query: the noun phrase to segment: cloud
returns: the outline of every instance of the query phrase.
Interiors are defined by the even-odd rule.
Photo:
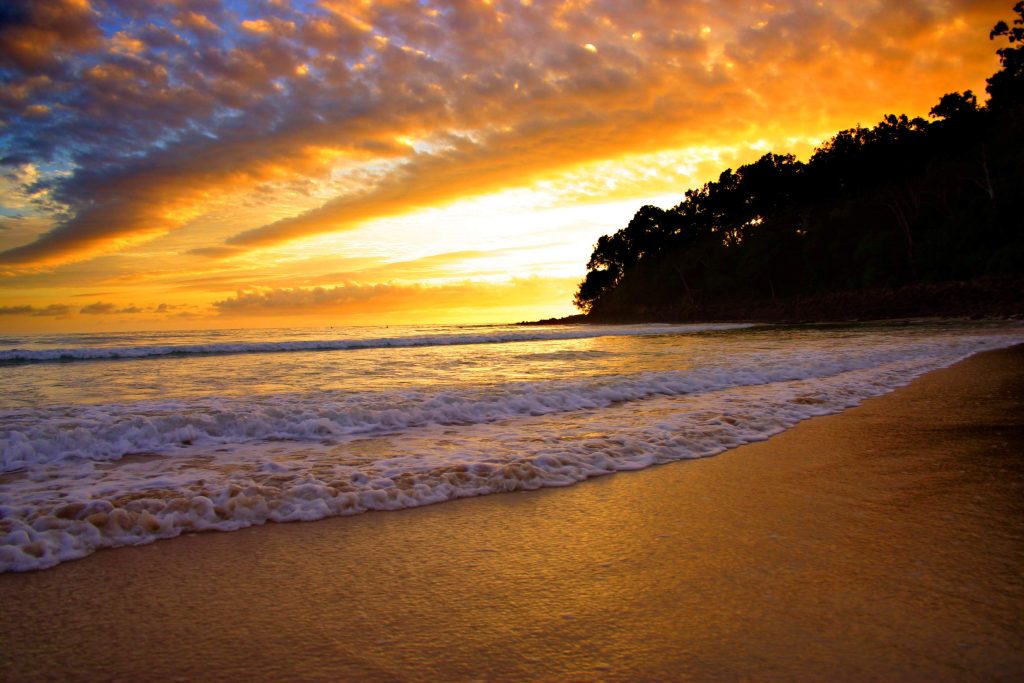
[[[52,267],[131,249],[200,222],[211,206],[310,178],[338,192],[318,207],[192,246],[192,257],[224,257],[320,233],[348,230],[367,221],[526,183],[591,162],[672,147],[729,143],[770,130],[825,130],[910,105],[924,111],[945,88],[962,89],[994,69],[995,60],[984,36],[995,19],[1006,12],[1005,0],[952,0],[946,3],[804,3],[544,1],[349,3],[223,3],[216,0],[158,3],[17,0],[4,6],[0,31],[0,65],[8,69],[0,103],[0,159],[49,169],[32,187],[52,197],[52,229],[25,242],[4,238],[0,267],[9,272]]]
[[[79,313],[87,315],[131,314],[143,313],[147,310],[134,305],[121,308],[112,303],[102,302],[98,301],[80,308]]]
[[[102,33],[97,23],[98,15],[90,9],[88,2],[77,0],[48,0],[44,3],[31,0],[6,0],[0,10],[0,66],[12,66],[22,69],[45,70],[55,67],[61,56],[95,47],[101,42]]]
[[[191,31],[197,34],[217,34],[222,32],[218,26],[205,15],[197,12],[190,11],[186,11],[179,14],[173,21],[174,25]]]
[[[248,313],[256,312],[271,313],[277,311],[294,312],[298,310],[320,309],[326,307],[341,307],[375,300],[394,299],[404,294],[422,291],[422,286],[401,286],[389,284],[361,285],[354,284],[328,288],[317,287],[313,288],[275,289],[250,292],[238,292],[235,297],[215,302],[214,307],[222,313],[242,311]]]
[[[419,310],[440,311],[446,309],[473,309],[481,311],[539,301],[562,300],[575,283],[575,279],[561,278],[523,278],[499,283],[464,281],[433,286],[399,283],[362,284],[353,282],[333,287],[291,288],[268,288],[237,292],[235,296],[215,302],[213,306],[222,315],[264,316],[332,313],[337,314],[391,313]]]
[[[98,315],[115,313],[117,308],[113,303],[96,302],[85,306],[80,309],[78,313],[90,315]]]
[[[77,309],[77,313],[87,315],[129,315],[149,313],[165,314],[182,309],[184,305],[162,303],[158,305],[142,307],[132,304],[120,308],[115,304],[107,302],[98,301]],[[76,312],[76,307],[66,304],[50,304],[45,306],[38,307],[33,305],[0,306],[0,316],[66,317]]]
[[[4,306],[0,307],[0,315],[23,315],[39,317],[64,317],[69,315],[73,309],[70,306],[62,304],[52,304],[45,307],[38,308],[30,305],[12,306]]]

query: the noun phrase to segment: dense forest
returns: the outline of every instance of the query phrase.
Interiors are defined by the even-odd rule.
[[[981,106],[972,91],[945,94],[930,112],[930,120],[890,114],[873,127],[843,130],[819,147],[805,164],[791,155],[768,154],[751,164],[723,171],[717,180],[686,192],[682,202],[668,210],[644,205],[624,229],[598,239],[574,302],[592,320],[677,320],[746,318],[830,319],[916,315],[1019,313],[1024,305],[1024,219],[1024,2],[1017,2],[1012,26],[999,21],[989,38],[1007,42],[998,51],[1002,68],[987,81],[988,102]]]

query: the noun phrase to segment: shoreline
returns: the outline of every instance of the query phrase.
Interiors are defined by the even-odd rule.
[[[741,678],[916,679],[1013,678],[1024,674],[1024,579],[1024,505],[1019,494],[1024,483],[1024,346],[976,355],[842,413],[808,420],[770,439],[715,456],[589,480],[570,487],[456,500],[435,506],[178,538],[144,546],[109,550],[41,572],[0,575],[0,599],[7,615],[1,626],[0,678],[13,680],[225,678],[329,680],[374,677],[389,680],[471,679],[730,679]]]

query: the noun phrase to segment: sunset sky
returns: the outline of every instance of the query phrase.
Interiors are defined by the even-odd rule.
[[[807,156],[817,143],[843,128],[873,124],[887,112],[924,116],[943,93],[971,88],[978,94],[999,64],[987,31],[1010,12],[1011,0],[802,2],[563,0],[251,0],[4,0],[0,19],[0,330],[21,331],[513,321],[565,315],[596,238],[624,226],[642,204],[673,206],[686,190],[769,151]]]

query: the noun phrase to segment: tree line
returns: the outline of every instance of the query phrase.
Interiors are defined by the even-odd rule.
[[[997,51],[1002,68],[987,80],[988,102],[981,106],[971,90],[943,95],[930,112],[930,120],[889,114],[875,126],[845,129],[820,146],[805,163],[790,155],[768,153],[753,163],[722,172],[718,179],[686,192],[682,201],[670,209],[643,205],[625,228],[597,240],[573,303],[593,318],[685,318],[722,302],[759,301],[1021,274],[1024,269],[1024,231],[1021,214],[1024,178],[1024,1],[1015,4],[1013,26],[999,21],[989,37],[1008,41]]]

